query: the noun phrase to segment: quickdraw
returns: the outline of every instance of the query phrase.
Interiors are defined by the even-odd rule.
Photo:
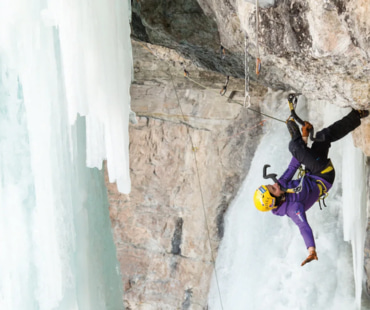
[[[189,73],[186,69],[186,67],[184,63],[182,61],[180,64],[183,68],[184,73],[184,77],[189,77],[190,74]]]
[[[256,73],[258,76],[261,70],[261,62],[260,58],[257,58],[256,61]]]
[[[320,191],[319,197],[317,201],[319,202],[320,211],[321,209],[322,211],[321,202],[322,200],[324,207],[327,207],[325,203],[325,199],[328,195],[327,188],[324,183],[320,179],[319,181],[317,178],[316,183]]]
[[[220,56],[221,60],[225,59],[226,55],[226,53],[225,49],[221,44],[220,49]]]
[[[220,92],[220,95],[223,96],[224,96],[227,91],[227,87],[229,82],[229,76],[227,76],[225,83]]]

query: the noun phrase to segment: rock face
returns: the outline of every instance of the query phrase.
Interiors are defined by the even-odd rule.
[[[249,168],[249,164],[263,131],[264,117],[257,113],[259,104],[269,89],[302,92],[310,101],[325,100],[342,107],[349,106],[360,108],[369,107],[370,94],[369,69],[370,19],[369,21],[370,2],[363,0],[339,0],[327,1],[317,0],[275,1],[272,6],[259,9],[257,26],[255,4],[241,0],[216,1],[206,0],[170,1],[148,0],[132,1],[133,14],[132,25],[134,64],[134,79],[131,89],[131,108],[137,115],[138,124],[130,126],[130,160],[132,187],[130,195],[120,195],[112,184],[108,184],[111,216],[119,259],[122,265],[126,309],[206,309],[208,287],[219,242],[223,234],[223,215],[236,194]],[[355,144],[362,148],[366,155],[370,156],[369,120],[354,133]],[[255,60],[258,56],[262,61],[262,70],[258,77],[255,72]],[[246,88],[251,98],[250,110],[244,107]],[[230,76],[226,96],[219,96],[226,81],[226,76]],[[189,72],[188,78],[184,78],[184,68]],[[365,256],[365,265],[370,263]]]
[[[225,81],[222,75],[188,65],[187,69],[194,80],[205,84],[205,88],[184,77],[182,63],[187,62],[171,50],[133,42],[134,54],[135,80],[131,87],[132,108],[137,114],[138,123],[130,127],[130,159],[132,191],[128,196],[119,194],[114,185],[109,184],[110,210],[119,260],[121,261],[125,291],[124,297],[127,309],[202,309],[206,307],[206,298],[219,242],[223,234],[223,215],[231,201],[235,196],[249,168],[250,161],[263,129],[263,120],[260,114],[244,109],[244,81],[233,79],[234,92],[228,91],[225,96],[219,95]],[[252,96],[251,106],[255,105],[267,91],[264,87],[251,84],[250,92]],[[232,92],[233,99],[228,98]]]
[[[202,67],[235,77],[244,78],[244,66],[245,38],[250,59],[251,79],[256,80],[253,61],[258,55],[262,61],[262,70],[258,79],[259,83],[271,88],[288,90],[293,89],[303,94],[309,99],[323,99],[331,101],[340,106],[366,106],[370,100],[369,89],[369,64],[370,22],[367,16],[370,4],[364,0],[348,1],[344,0],[326,1],[317,0],[303,1],[275,1],[274,6],[259,10],[257,28],[255,4],[240,0],[216,2],[208,0],[190,1],[184,6],[182,1],[141,1],[133,2],[134,21],[133,26],[133,36],[151,43],[172,48]],[[219,51],[221,45],[225,48],[227,57],[221,63]]]

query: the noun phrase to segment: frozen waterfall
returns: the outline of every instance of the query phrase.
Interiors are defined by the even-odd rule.
[[[116,182],[120,191],[126,193],[131,190],[128,167],[128,126],[132,62],[129,19],[129,2],[125,0],[61,1],[14,0],[0,2],[0,231],[0,309],[7,310],[22,309],[80,309],[86,310],[123,309],[121,277],[110,225],[107,196],[102,169],[103,159],[107,159],[110,182]]]

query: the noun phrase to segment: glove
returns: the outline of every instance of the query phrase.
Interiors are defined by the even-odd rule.
[[[310,122],[305,121],[304,123],[306,124],[303,126],[302,127],[302,137],[307,137],[309,136],[309,132],[311,131],[313,127],[312,124],[308,123]]]
[[[311,250],[309,256],[302,262],[301,266],[303,266],[307,263],[311,262],[313,260],[318,260],[317,254],[315,250]]]

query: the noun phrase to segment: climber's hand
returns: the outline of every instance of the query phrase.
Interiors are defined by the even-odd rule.
[[[303,266],[307,263],[311,262],[313,260],[318,260],[317,254],[314,248],[313,250],[311,250],[308,257],[302,262],[301,266]]]
[[[312,124],[306,121],[304,122],[304,126],[302,126],[302,137],[308,137],[310,132],[311,131],[313,127]]]

